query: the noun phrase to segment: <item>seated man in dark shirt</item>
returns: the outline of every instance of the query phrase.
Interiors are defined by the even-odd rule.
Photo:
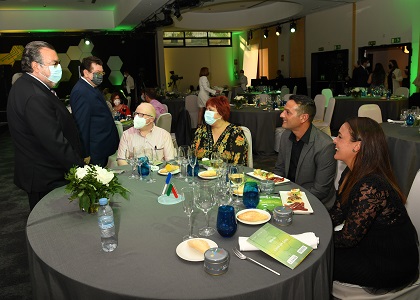
[[[275,166],[274,173],[287,178],[308,190],[318,198],[325,205],[327,209],[331,208],[335,200],[335,193],[334,182],[336,171],[336,162],[334,158],[335,150],[331,137],[329,136],[311,124],[316,112],[316,107],[314,101],[307,96],[301,95],[292,95],[286,104],[283,111],[280,116],[283,120],[282,127],[286,129],[281,138],[278,158]]]

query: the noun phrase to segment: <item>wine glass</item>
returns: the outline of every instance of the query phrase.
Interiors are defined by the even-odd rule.
[[[181,171],[178,177],[184,179],[186,180],[184,181],[188,181],[187,171],[188,161],[188,150],[189,146],[184,145],[178,147],[177,156],[177,162],[181,169],[180,171]]]
[[[235,164],[230,166],[228,172],[228,176],[233,186],[233,192],[234,190],[238,191],[240,186],[244,183],[244,173],[243,168],[240,164]],[[236,198],[235,196],[234,204],[240,205],[241,201],[236,192]]]
[[[127,162],[128,162],[131,167],[132,171],[130,176],[127,178],[132,179],[136,179],[140,178],[135,174],[136,168],[135,169],[137,162],[137,158],[135,154],[136,152],[136,148],[135,150],[134,146],[131,152],[129,149],[126,149],[125,157]]]
[[[196,192],[195,187],[188,186],[182,188],[181,191],[180,195],[183,200],[182,202],[183,204],[183,209],[186,214],[187,214],[188,218],[188,224],[189,228],[188,235],[185,235],[183,238],[184,241],[189,239],[199,237],[192,233],[192,226],[191,217],[192,213],[194,210],[194,198],[196,194]]]
[[[211,155],[210,161],[210,165],[216,172],[219,177],[220,174],[220,168],[222,167],[223,161],[219,152],[213,152]]]
[[[209,218],[208,213],[212,207],[216,204],[215,189],[215,185],[210,183],[203,183],[199,185],[197,191],[196,196],[194,200],[196,207],[200,209],[205,214],[206,220],[206,227],[199,229],[199,235],[204,236],[208,236],[213,235],[216,231],[215,229],[209,226]]]
[[[188,150],[188,162],[191,168],[191,174],[192,178],[191,185],[196,185],[195,179],[194,168],[197,162],[197,159],[196,152],[195,148],[191,147]]]
[[[153,172],[155,171],[154,160],[154,150],[150,148],[146,148],[144,151],[145,155],[146,158],[147,156],[149,171],[149,177],[147,181],[145,182],[149,183],[153,183],[157,181],[153,177]]]

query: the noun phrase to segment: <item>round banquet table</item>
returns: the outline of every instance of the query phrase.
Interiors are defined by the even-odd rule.
[[[250,129],[252,136],[252,142],[253,152],[260,155],[269,155],[274,153],[275,129],[282,126],[282,119],[280,118],[281,110],[274,110],[269,111],[254,107],[246,106],[238,110],[237,108],[231,107],[231,111],[230,122],[236,125],[244,126]]]
[[[217,233],[209,238],[230,253],[230,265],[226,274],[219,276],[213,276],[206,273],[203,268],[203,262],[194,262],[186,261],[177,256],[175,249],[182,241],[182,237],[187,234],[188,220],[180,203],[173,205],[162,205],[156,201],[163,188],[165,177],[156,174],[157,183],[151,184],[128,179],[128,172],[118,175],[121,183],[131,191],[130,199],[126,200],[115,196],[112,201],[118,237],[118,247],[114,252],[106,253],[101,250],[97,216],[79,211],[77,201],[69,202],[63,187],[52,191],[38,203],[29,216],[26,229],[29,261],[34,299],[231,299],[329,299],[332,282],[332,225],[328,213],[321,202],[311,194],[307,192],[309,200],[314,211],[313,215],[295,215],[292,226],[280,228],[288,233],[295,234],[312,231],[320,238],[318,249],[314,250],[293,271],[261,251],[245,252],[251,257],[281,273],[280,277],[248,261],[243,261],[234,256],[232,249],[238,245],[238,236],[250,236],[263,225],[252,226],[238,223],[238,230],[232,238],[223,238]],[[205,225],[204,215],[201,211],[195,210],[192,217],[194,234],[198,234],[198,229]],[[276,190],[289,190],[298,186],[293,183],[276,186]],[[217,208],[210,210],[210,225],[215,227]],[[172,181],[179,191],[186,183],[175,177]]]
[[[358,98],[348,97],[335,97],[336,101],[332,118],[330,127],[333,132],[338,131],[347,118],[357,116],[359,107],[365,104],[377,104],[381,109],[383,123],[388,119],[399,120],[401,110],[408,107],[408,98],[394,99],[387,100],[385,99],[381,99],[377,97],[362,97]]]
[[[419,127],[403,127],[399,124],[382,123],[381,126],[385,133],[389,151],[390,153],[390,158],[393,170],[402,192],[407,196],[409,192],[417,172],[420,168],[420,138]]]

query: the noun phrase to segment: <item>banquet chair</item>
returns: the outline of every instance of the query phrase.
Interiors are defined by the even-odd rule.
[[[290,94],[284,94],[286,95],[282,96],[284,101],[287,102],[292,94],[288,93]]]
[[[252,143],[252,135],[249,129],[250,128],[244,127],[246,126],[241,126],[242,129],[248,142],[248,157],[247,166],[251,168],[253,168],[253,160]]]
[[[288,94],[290,94],[290,89],[286,86],[282,86],[281,91],[281,96]]]
[[[297,94],[297,85],[295,85],[293,89],[293,94]]]
[[[107,166],[108,168],[112,168],[117,166],[117,155],[118,149],[114,154],[108,157],[108,161]],[[118,133],[119,137],[120,139],[123,133],[123,126],[121,122],[119,121],[114,121],[117,128]]]
[[[283,127],[278,127],[275,129],[275,133],[274,150],[275,152],[279,152],[281,137],[285,130]]]
[[[197,128],[198,118],[199,107],[198,106],[198,96],[196,95],[189,95],[185,97],[185,107],[189,114],[190,114],[191,122],[191,128]]]
[[[156,126],[157,126],[164,129],[170,133],[171,133],[171,131],[172,115],[169,113],[164,113],[159,116],[156,122]]]
[[[317,122],[313,122],[313,125],[330,136],[331,136],[331,132],[330,125],[332,118],[334,110],[335,104],[335,98],[331,98],[329,102],[328,106],[325,113],[323,121]]]
[[[326,99],[325,95],[321,94],[317,94],[314,99],[314,100],[316,107],[316,113],[313,121],[322,121],[324,120],[325,108]]]
[[[325,107],[328,107],[329,99],[333,97],[333,94],[331,89],[327,88],[328,89],[324,89],[320,92],[325,96],[326,100]]]
[[[400,96],[404,96],[406,98],[410,97],[409,96],[409,89],[406,87],[401,87],[397,88],[394,92],[394,95]]]
[[[358,110],[358,116],[361,117],[368,117],[374,120],[379,123],[382,123],[382,115],[380,107],[376,104],[365,104],[361,106],[360,106]]]

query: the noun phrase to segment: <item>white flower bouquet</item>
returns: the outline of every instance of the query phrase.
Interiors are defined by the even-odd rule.
[[[95,165],[91,166],[87,165],[83,167],[74,167],[70,169],[69,173],[65,175],[65,179],[69,181],[65,189],[67,191],[71,193],[69,200],[79,199],[79,206],[81,210],[91,213],[95,212],[98,208],[98,203],[100,198],[108,198],[115,194],[119,194],[126,199],[127,199],[129,191],[121,185],[113,172],[101,167]]]

